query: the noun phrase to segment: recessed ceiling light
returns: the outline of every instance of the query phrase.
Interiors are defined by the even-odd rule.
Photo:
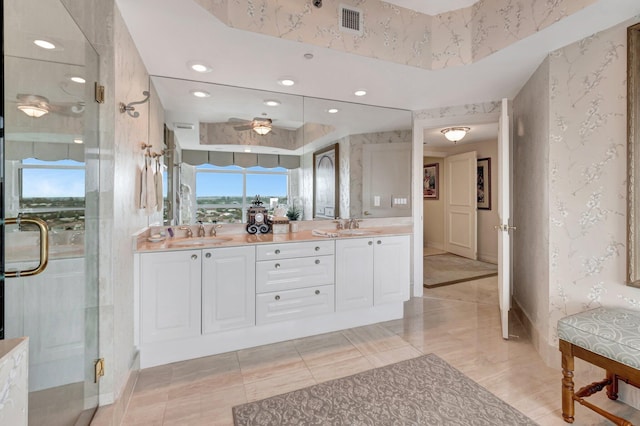
[[[303,55],[305,59],[309,59],[307,60],[313,59],[314,55],[311,53],[306,53]]]
[[[83,84],[87,81],[83,78],[79,76],[72,76],[68,78],[75,83]]]
[[[278,106],[282,103],[280,101],[272,99],[267,99],[269,100],[265,100],[264,103],[265,105],[275,107],[273,106]]]
[[[366,90],[360,89],[358,91],[357,89],[354,93],[355,96],[365,96],[367,94]]]
[[[295,83],[296,82],[292,79],[288,78],[283,78],[278,81],[279,84],[285,86],[293,86]]]
[[[201,90],[191,90],[190,93],[194,96],[201,98],[207,98],[211,96],[209,92]]]
[[[74,143],[79,144],[83,144],[83,139],[79,138],[74,138],[73,141]]]
[[[53,43],[49,41],[40,39],[36,39],[35,41],[34,39],[34,44],[35,44],[39,47],[49,50],[57,48],[55,47],[57,46]]]
[[[251,152],[251,149],[250,148],[246,148],[245,147],[244,152],[249,153]]]
[[[203,62],[199,61],[190,61],[192,62],[188,62],[188,67],[194,71],[201,73],[207,73],[212,71],[212,68],[208,65]]]
[[[335,108],[331,108],[326,111],[331,114],[335,114],[335,113],[339,112],[339,109]]]

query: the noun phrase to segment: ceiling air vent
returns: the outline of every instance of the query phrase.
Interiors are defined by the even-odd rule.
[[[349,7],[344,5],[339,5],[339,27],[341,31],[352,33],[359,35],[363,35],[363,16],[361,11],[353,7]]]
[[[193,130],[195,126],[191,123],[187,123],[175,122],[174,125],[176,129],[189,130]]]

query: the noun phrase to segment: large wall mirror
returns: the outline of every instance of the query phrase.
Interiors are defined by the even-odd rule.
[[[640,288],[640,233],[638,229],[640,222],[638,218],[640,214],[640,187],[638,183],[640,166],[640,23],[628,28],[628,64],[627,77],[628,91],[627,95],[628,109],[627,119],[628,123],[628,172],[627,181],[628,185],[627,198],[627,230],[628,234],[627,261],[627,276],[628,284]]]
[[[172,174],[174,191],[169,198],[175,202],[175,223],[192,223],[198,220],[223,223],[243,223],[247,206],[257,194],[268,207],[295,208],[300,211],[300,219],[366,218],[411,216],[411,163],[412,115],[410,111],[185,80],[152,76],[151,89],[162,105],[165,125],[170,129],[176,147],[175,168]],[[315,154],[328,152],[329,147],[335,147],[336,156],[325,159],[321,166],[335,169],[335,179],[331,182],[326,179],[329,174],[317,174]],[[314,208],[314,200],[328,198],[324,191],[334,191],[336,202],[330,205]],[[328,164],[333,157],[335,164]]]

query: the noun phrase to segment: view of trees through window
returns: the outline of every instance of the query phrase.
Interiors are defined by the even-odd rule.
[[[223,223],[242,223],[246,221],[246,211],[256,195],[259,195],[265,206],[278,205],[287,205],[289,171],[283,168],[268,169],[256,166],[244,169],[238,166],[228,166],[224,167],[209,165],[204,165],[196,167],[196,220],[204,222]]]

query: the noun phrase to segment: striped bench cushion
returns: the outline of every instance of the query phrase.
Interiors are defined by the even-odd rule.
[[[631,367],[640,369],[640,312],[619,308],[598,308],[565,317],[558,321],[558,334],[559,338],[580,347]]]

